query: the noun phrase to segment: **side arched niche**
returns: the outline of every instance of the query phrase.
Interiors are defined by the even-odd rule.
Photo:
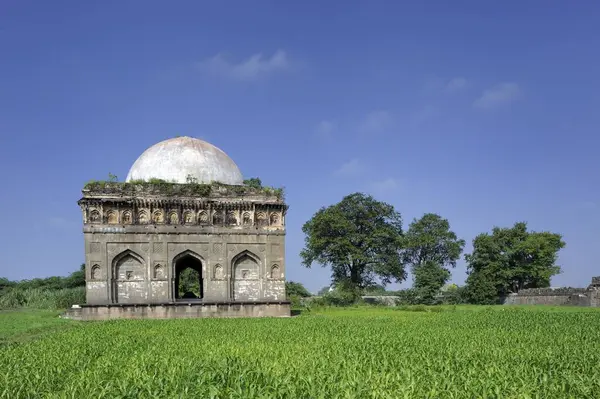
[[[164,272],[164,268],[161,264],[157,264],[154,266],[153,273],[153,278],[159,280],[164,278],[165,277]]]
[[[126,304],[129,303],[141,303],[147,301],[147,287],[146,264],[142,256],[129,249],[115,256],[112,263],[113,267],[113,294],[114,302]]]
[[[271,266],[269,278],[275,280],[279,280],[281,277],[281,270],[279,265],[278,264],[274,264]]]
[[[224,278],[224,272],[223,268],[220,264],[216,264],[213,269],[213,279],[216,280],[223,280]]]
[[[232,287],[232,300],[239,301],[254,301],[260,299],[260,257],[249,251],[244,251],[236,255],[232,260],[232,279],[231,283]]]
[[[97,264],[93,264],[95,265],[92,265],[90,273],[90,279],[93,280],[101,280],[102,278],[102,272],[101,267]]]

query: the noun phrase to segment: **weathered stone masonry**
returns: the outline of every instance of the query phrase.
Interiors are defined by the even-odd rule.
[[[178,271],[184,267],[193,267],[201,274],[202,300],[209,302],[243,301],[285,301],[285,218],[287,207],[277,192],[247,187],[219,185],[103,183],[87,185],[79,204],[83,213],[86,263],[87,305],[164,303],[177,301],[177,287]]]
[[[564,305],[581,306],[600,307],[600,277],[593,277],[590,285],[586,288],[575,288],[569,287],[549,288],[527,289],[522,290],[515,294],[511,294],[504,300],[504,304],[511,305],[521,305],[525,304],[538,305]]]

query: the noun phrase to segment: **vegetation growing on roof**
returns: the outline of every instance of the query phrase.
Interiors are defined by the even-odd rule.
[[[259,178],[251,178],[244,181],[244,185],[229,185],[216,181],[209,184],[202,183],[198,183],[196,178],[188,176],[186,183],[178,183],[157,178],[151,178],[148,180],[138,179],[127,182],[118,182],[115,175],[109,174],[109,180],[90,180],[84,185],[84,190],[91,191],[99,191],[107,193],[147,192],[155,194],[170,195],[184,195],[208,197],[213,193],[227,194],[232,193],[242,196],[247,195],[261,195],[274,196],[283,201],[284,195],[283,188],[276,188],[267,186],[263,186]]]

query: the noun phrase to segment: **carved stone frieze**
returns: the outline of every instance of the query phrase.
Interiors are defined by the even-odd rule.
[[[160,202],[154,205],[145,203],[139,204],[119,201],[99,207],[91,203],[86,206],[86,199],[84,198],[80,201],[84,215],[84,223],[88,224],[141,225],[151,224],[160,225],[187,225],[213,226],[223,228],[256,227],[264,227],[270,230],[284,229],[283,216],[287,205],[281,204],[265,206],[245,202],[222,204],[216,203],[189,207],[190,203],[182,204],[181,211],[175,210],[171,207],[163,207]]]

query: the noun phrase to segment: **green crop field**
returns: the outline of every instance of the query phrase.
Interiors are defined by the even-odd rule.
[[[600,312],[593,309],[511,308],[506,307],[445,309],[438,312],[421,312],[365,307],[350,309],[315,311],[288,319],[220,319],[119,321],[79,323],[56,319],[49,313],[0,313],[0,397],[5,398],[475,398],[600,398]],[[25,340],[18,337],[46,330],[44,334]],[[27,328],[33,323],[39,323],[34,329]]]

